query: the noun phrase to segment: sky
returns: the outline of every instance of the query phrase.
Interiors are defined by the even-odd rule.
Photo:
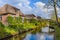
[[[9,4],[18,8],[23,12],[21,13],[28,14],[33,14],[37,16],[40,16],[44,18],[50,18],[50,15],[53,9],[53,7],[51,5],[50,8],[43,7],[46,6],[48,0],[0,0],[0,7],[6,4]],[[60,16],[59,12],[60,14],[59,9],[59,8],[57,7],[58,12],[59,16]]]

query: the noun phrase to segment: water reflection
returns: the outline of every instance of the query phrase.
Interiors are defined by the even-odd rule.
[[[25,38],[23,39],[26,40],[54,40],[54,35],[52,34],[41,33],[37,33],[35,34],[27,34]]]
[[[42,30],[45,32],[41,32],[39,28],[38,30],[33,30],[19,35],[18,34],[15,38],[15,36],[9,40],[54,40],[54,32],[50,32],[52,33],[49,32],[49,33],[45,31],[46,30]],[[46,29],[45,27],[44,29]]]

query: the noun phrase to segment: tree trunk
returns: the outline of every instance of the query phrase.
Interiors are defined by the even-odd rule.
[[[58,26],[58,16],[56,6],[56,0],[54,0],[54,9],[56,18],[56,22]]]

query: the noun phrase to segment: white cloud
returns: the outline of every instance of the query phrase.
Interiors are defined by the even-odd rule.
[[[0,1],[1,4],[3,2],[1,1]]]
[[[19,3],[18,6],[22,7],[22,3]]]
[[[37,2],[33,4],[36,5],[38,7],[43,8],[45,4],[45,3],[40,2]]]
[[[46,4],[42,2],[37,2],[33,3],[34,7],[33,5],[33,9],[30,5],[30,3],[33,4],[28,0],[12,0],[8,2],[8,0],[4,0],[7,2],[2,2],[4,1],[0,0],[0,6],[3,4],[9,3],[10,4],[9,2],[11,2],[11,4],[15,6],[21,10],[24,14],[29,14],[27,13],[32,14],[33,12],[33,14],[41,16],[45,18],[49,18],[49,14],[52,13],[53,7],[51,6],[48,8],[43,7],[47,5]],[[59,11],[60,11],[58,7],[57,8],[59,15],[60,13]],[[16,3],[18,4],[14,4],[14,2]]]
[[[30,4],[29,0],[17,0],[18,2],[23,3],[29,5]]]
[[[33,4],[36,6],[33,8],[29,5],[30,4],[30,1],[29,0],[16,0],[16,1],[13,0],[15,2],[18,2],[18,4],[15,5],[16,7],[20,8],[20,9],[24,14],[32,14],[32,13],[36,15],[39,15],[39,16],[46,17],[49,15],[44,13],[47,13],[47,8],[44,8],[45,5],[45,3],[42,2],[37,2]],[[8,0],[4,0],[8,2]],[[3,2],[6,3],[6,2]],[[35,8],[35,7],[37,7]],[[31,3],[32,4],[32,3]],[[45,15],[44,14],[45,14]]]
[[[3,4],[2,0],[0,0],[0,6],[4,5]]]
[[[31,3],[27,0],[19,0],[19,2],[17,6],[21,9],[23,13],[28,14],[26,13],[31,13],[32,9],[29,5]]]
[[[42,11],[46,13],[47,13],[47,8],[43,7],[45,6],[45,3],[41,2],[37,2],[33,4],[35,5],[35,6]]]
[[[0,0],[0,6],[4,6],[3,5],[7,3],[2,1],[4,1],[5,0]]]
[[[52,12],[54,9],[54,7],[50,6],[49,7],[49,8],[43,6],[46,6],[46,4],[42,2],[38,2],[34,3],[34,4],[36,8],[34,10],[37,16],[38,15],[39,15],[43,17],[44,18],[50,18],[52,16],[50,16]],[[57,6],[56,9],[57,7],[58,16],[60,16],[59,13],[60,15],[60,10]]]
[[[48,12],[47,8],[44,7],[46,4],[42,2],[38,2],[34,3],[34,4],[36,8],[33,9],[34,13],[35,14],[40,16],[44,18],[50,18],[48,16]]]

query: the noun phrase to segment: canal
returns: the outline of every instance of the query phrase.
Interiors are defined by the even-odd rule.
[[[28,32],[18,35],[15,36],[7,40],[54,40],[54,32],[48,33],[42,32],[39,30],[33,30],[29,32]]]

